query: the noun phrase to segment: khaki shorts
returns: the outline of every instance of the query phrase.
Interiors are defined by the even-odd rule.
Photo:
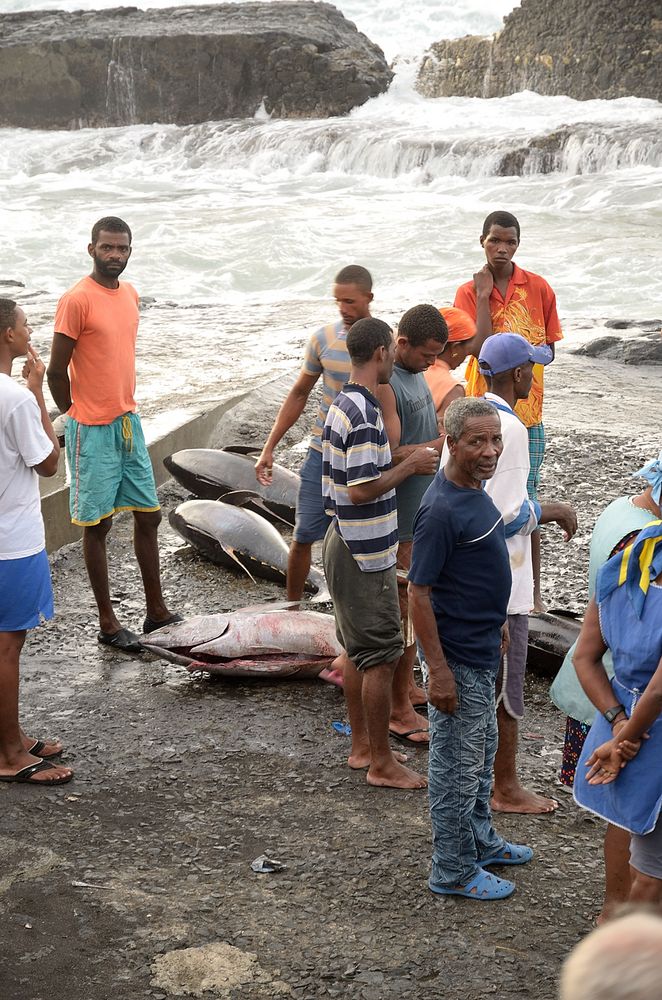
[[[337,638],[359,671],[399,660],[404,651],[395,567],[375,572],[363,572],[335,527],[335,522],[328,528],[323,547],[323,560],[326,579],[334,604]]]

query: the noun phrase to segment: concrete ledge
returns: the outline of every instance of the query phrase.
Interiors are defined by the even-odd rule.
[[[215,406],[186,420],[177,426],[149,441],[149,430],[147,429],[148,448],[152,462],[157,488],[170,478],[162,462],[166,456],[180,449],[195,447],[207,447],[222,415],[243,399],[245,393]],[[65,482],[65,460],[63,451],[58,472],[52,479],[41,480],[42,490],[41,508],[45,526],[46,548],[49,553],[65,545],[80,540],[83,530],[71,523],[69,511],[69,489]]]

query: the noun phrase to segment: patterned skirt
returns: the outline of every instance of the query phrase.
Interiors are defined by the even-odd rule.
[[[576,767],[585,741],[591,726],[567,716],[562,763],[560,773],[560,782],[567,787],[573,787]]]

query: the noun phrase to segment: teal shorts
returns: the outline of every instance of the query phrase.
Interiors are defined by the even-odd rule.
[[[70,417],[65,426],[65,438],[67,458],[71,478],[70,489],[70,511],[72,523],[82,526],[92,526],[117,512],[126,510],[152,512],[160,509],[156,491],[154,476],[139,417],[134,413],[127,413],[107,425],[84,425]]]
[[[540,472],[544,457],[545,447],[545,436],[544,427],[541,422],[540,424],[528,427],[530,468],[530,472],[527,483],[527,490],[530,500],[538,501],[538,492],[540,484]]]

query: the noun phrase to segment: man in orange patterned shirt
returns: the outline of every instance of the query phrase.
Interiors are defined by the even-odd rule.
[[[491,335],[506,332],[518,333],[534,346],[548,345],[553,360],[555,342],[563,338],[556,308],[555,294],[545,279],[514,264],[512,260],[519,246],[520,226],[516,217],[508,212],[499,211],[491,213],[485,220],[480,242],[485,252],[486,265],[457,290],[454,305],[476,319],[477,331],[467,372],[466,396],[483,396],[487,386],[479,372],[476,359],[485,340]],[[531,499],[536,500],[545,445],[544,427],[542,421],[544,366],[537,363],[534,367],[532,388],[528,398],[518,402],[515,411],[527,428],[529,436],[530,470],[528,490]],[[534,610],[544,610],[540,588],[540,536],[538,530],[531,535],[534,576]]]

